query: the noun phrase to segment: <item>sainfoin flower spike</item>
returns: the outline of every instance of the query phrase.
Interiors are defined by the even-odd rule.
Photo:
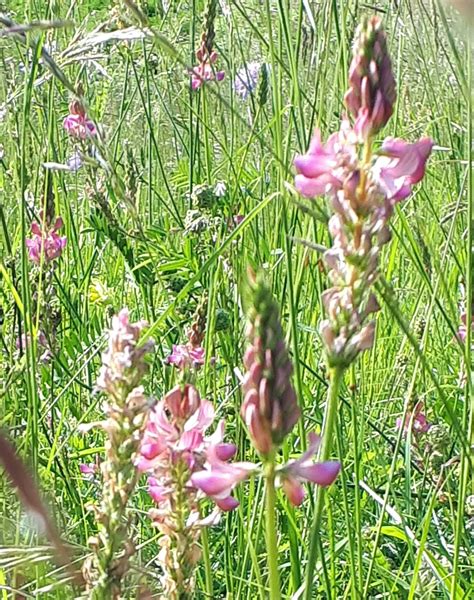
[[[149,403],[140,384],[148,368],[144,357],[153,347],[152,339],[140,345],[140,337],[146,322],[130,323],[128,309],[122,309],[112,320],[112,327],[109,333],[107,350],[104,354],[97,384],[98,390],[105,393],[107,398],[104,408],[106,419],[101,425],[106,434],[104,459],[101,464],[102,484],[102,498],[99,506],[92,506],[98,527],[98,535],[90,538],[89,543],[93,551],[91,558],[83,565],[83,574],[91,598],[106,598],[117,599],[121,597],[122,581],[128,570],[129,558],[134,552],[134,545],[128,534],[129,522],[126,506],[138,480],[138,474],[134,463],[139,449],[147,418]]]
[[[31,226],[32,237],[25,241],[29,257],[34,263],[39,264],[43,261],[46,263],[50,262],[60,257],[67,243],[67,237],[58,235],[58,231],[63,227],[63,220],[59,216],[50,228],[44,220],[40,223],[34,222]]]
[[[249,476],[257,467],[249,463],[228,463],[236,451],[236,446],[223,442],[224,422],[220,422],[212,435],[206,435],[216,416],[213,406],[209,401],[201,399],[196,388],[190,384],[178,385],[168,392],[151,412],[137,462],[138,469],[149,473],[148,492],[158,507],[150,512],[154,524],[163,535],[161,539],[160,563],[163,570],[162,584],[165,597],[174,600],[194,597],[194,570],[200,557],[199,540],[201,527],[214,523],[218,515],[216,511],[203,520],[200,515],[199,500],[207,495],[224,511],[233,509],[239,504],[231,494],[235,485]]]
[[[304,196],[310,198],[327,194],[333,214],[329,221],[329,232],[333,240],[332,248],[325,252],[324,257],[332,287],[324,293],[323,300],[328,318],[321,323],[321,334],[326,350],[329,366],[347,367],[361,351],[372,348],[376,324],[367,318],[379,308],[371,289],[378,276],[378,265],[381,249],[390,239],[389,221],[393,213],[395,205],[409,196],[414,186],[424,178],[426,163],[433,146],[432,139],[422,138],[413,144],[400,139],[386,138],[377,151],[373,152],[373,137],[386,123],[392,112],[395,99],[395,86],[384,35],[379,18],[373,17],[365,22],[357,32],[350,75],[350,88],[345,98],[346,105],[354,118],[353,124],[344,117],[339,131],[331,135],[326,143],[322,143],[319,131],[315,132],[307,153],[296,157],[295,164],[298,173],[295,179],[295,187]]]
[[[380,309],[373,289],[379,275],[379,260],[383,246],[389,242],[391,236],[389,224],[397,204],[409,197],[415,185],[423,179],[427,161],[433,147],[433,141],[426,137],[413,142],[388,137],[375,147],[374,138],[387,123],[393,113],[396,96],[395,82],[385,35],[379,17],[366,18],[356,33],[349,75],[349,88],[343,100],[349,115],[343,117],[339,131],[332,133],[324,143],[319,131],[315,132],[307,152],[295,158],[296,175],[294,188],[309,200],[326,194],[331,215],[327,223],[332,245],[323,255],[330,287],[321,295],[326,315],[319,326],[327,362],[329,380],[328,397],[325,409],[321,447],[317,457],[324,463],[331,454],[340,388],[346,371],[360,353],[373,347],[375,338],[375,321],[371,316]],[[313,582],[325,495],[322,489],[317,495],[310,538],[304,599],[311,600],[313,592]],[[296,499],[302,493],[292,477],[283,484]]]

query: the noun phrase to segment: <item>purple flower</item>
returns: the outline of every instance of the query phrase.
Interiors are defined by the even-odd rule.
[[[258,82],[261,68],[261,64],[257,62],[250,62],[243,66],[237,73],[234,82],[234,91],[242,100],[246,100],[251,93],[256,89]]]
[[[320,442],[320,438],[312,432],[309,436],[310,444],[307,451],[303,453],[299,459],[291,461],[278,470],[278,476],[283,490],[290,502],[294,505],[300,505],[304,498],[305,492],[302,483],[307,482],[326,487],[332,484],[338,476],[340,469],[340,463],[336,461],[327,461],[322,463],[314,462],[311,459],[318,449]]]
[[[60,256],[67,242],[67,238],[59,236],[57,232],[63,225],[62,217],[58,217],[50,230],[43,229],[36,221],[32,224],[31,229],[33,236],[25,241],[28,251],[29,257],[34,263],[39,264],[43,259],[46,263],[54,260]]]
[[[79,152],[75,152],[67,161],[67,163],[66,163],[68,167],[71,172],[76,172],[82,167],[83,163],[81,155]]]

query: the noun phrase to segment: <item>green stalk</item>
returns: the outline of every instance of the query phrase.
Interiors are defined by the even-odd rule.
[[[265,515],[267,560],[269,573],[268,577],[270,591],[269,600],[281,600],[281,588],[278,567],[278,544],[276,532],[276,501],[275,478],[275,466],[273,458],[267,463],[265,471]]]
[[[318,457],[318,461],[323,462],[328,460],[332,450],[333,434],[335,424],[337,416],[337,412],[339,392],[345,373],[345,368],[341,366],[330,368],[330,383],[324,417],[322,431],[322,441]],[[317,493],[313,521],[310,533],[310,543],[306,571],[304,600],[311,600],[312,594],[313,575],[314,575],[320,536],[320,528],[325,496],[325,488],[319,487]]]
[[[458,496],[458,510],[455,525],[455,531],[453,565],[453,574],[450,598],[455,599],[460,566],[460,551],[464,529],[465,514],[464,510],[472,464],[473,454],[472,450],[474,438],[474,402],[471,388],[472,382],[472,307],[474,295],[473,286],[474,221],[473,176],[472,169],[468,169],[468,210],[466,276],[466,325],[465,356],[463,361],[465,366],[465,376],[466,380],[465,391],[466,398],[463,411],[461,429],[466,432],[468,444],[463,446],[461,453],[460,476]],[[472,150],[472,92],[469,92],[467,111],[468,115],[467,124],[467,164],[471,166]],[[472,83],[471,43],[469,38],[467,45],[468,84]],[[474,480],[471,484],[474,488]],[[470,84],[468,89],[472,90]]]

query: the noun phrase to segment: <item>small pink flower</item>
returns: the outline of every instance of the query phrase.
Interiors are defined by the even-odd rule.
[[[336,461],[328,461],[320,463],[313,462],[312,458],[319,446],[320,438],[312,432],[309,436],[310,444],[307,451],[303,453],[299,459],[291,461],[281,468],[279,475],[279,479],[283,490],[290,502],[294,505],[300,505],[304,498],[305,493],[302,483],[307,482],[313,483],[325,487],[331,485],[338,476],[340,469],[340,463]]]
[[[70,113],[64,120],[63,125],[67,132],[72,136],[83,140],[89,137],[95,136],[97,133],[96,125],[87,117],[84,106],[77,100],[70,103],[69,107]]]
[[[97,471],[97,464],[93,463],[81,463],[79,466],[80,471],[86,481],[93,481],[95,477],[95,475]]]
[[[425,433],[430,429],[431,425],[428,421],[425,414],[422,412],[423,408],[423,404],[419,401],[414,408],[413,412],[407,412],[405,420],[402,425],[402,419],[398,417],[396,425],[399,430],[403,425],[404,432],[407,434],[411,427],[414,434]]]
[[[197,368],[203,365],[205,361],[205,350],[201,347],[196,347],[190,344],[180,344],[178,345],[173,345],[171,354],[167,357],[166,362],[177,367],[179,369],[183,369],[187,367],[192,367]]]
[[[192,485],[199,489],[213,500],[221,510],[227,511],[235,509],[239,503],[231,495],[234,488],[240,483],[249,478],[256,469],[254,463],[244,462],[231,463],[225,462],[235,454],[235,447],[232,445],[222,445],[209,446],[207,453],[207,458],[206,469],[194,473],[191,478]]]
[[[83,140],[88,137],[95,136],[97,132],[95,125],[91,120],[84,116],[79,115],[69,114],[64,120],[63,125],[66,130],[71,136],[76,137]]]
[[[413,185],[421,181],[425,173],[426,163],[433,146],[433,141],[429,138],[423,138],[412,144],[400,139],[388,138],[382,144],[379,158],[375,162],[374,170],[378,173],[378,180],[387,198],[395,202],[405,199],[410,195]]]
[[[340,159],[344,153],[355,156],[354,150],[349,146],[344,147],[339,133],[335,133],[331,135],[326,144],[322,144],[319,130],[317,128],[312,139],[307,153],[303,155],[298,155],[294,161],[295,166],[299,174],[295,177],[295,187],[303,196],[311,198],[333,191],[341,189],[343,184],[342,175],[340,168]]]
[[[149,477],[147,481],[148,481],[148,492],[151,498],[158,504],[163,501],[167,499],[168,493],[167,495],[167,490],[164,486],[160,485],[159,481],[153,477]]]
[[[35,222],[31,225],[32,237],[25,242],[27,247],[30,260],[39,265],[42,260],[49,262],[59,257],[66,245],[67,238],[59,236],[57,232],[63,225],[62,219],[58,217],[53,226],[49,231],[41,229],[41,226]]]
[[[94,463],[85,464],[87,463],[81,463],[79,466],[81,473],[87,475],[93,474],[95,473],[97,469],[97,465]]]
[[[192,90],[198,90],[205,83],[214,80],[218,82],[222,81],[225,76],[225,71],[216,71],[213,65],[217,62],[218,54],[214,50],[208,58],[207,54],[208,53],[201,48],[197,51],[196,55],[199,61],[198,65],[192,69],[190,69]]]

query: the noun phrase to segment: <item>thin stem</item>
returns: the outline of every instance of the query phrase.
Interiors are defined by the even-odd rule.
[[[281,590],[278,566],[278,544],[276,530],[276,502],[275,479],[275,465],[272,459],[266,466],[265,480],[266,484],[265,491],[265,513],[267,557],[269,576],[270,600],[280,600],[281,596]]]
[[[328,459],[331,453],[333,438],[333,432],[337,415],[338,399],[340,387],[344,378],[345,368],[340,366],[330,369],[330,383],[324,417],[322,432],[322,441],[318,457],[318,461],[324,462]],[[306,571],[304,600],[311,600],[311,595],[317,555],[321,521],[325,495],[325,488],[319,487],[317,493],[313,522],[310,534],[310,543]]]

